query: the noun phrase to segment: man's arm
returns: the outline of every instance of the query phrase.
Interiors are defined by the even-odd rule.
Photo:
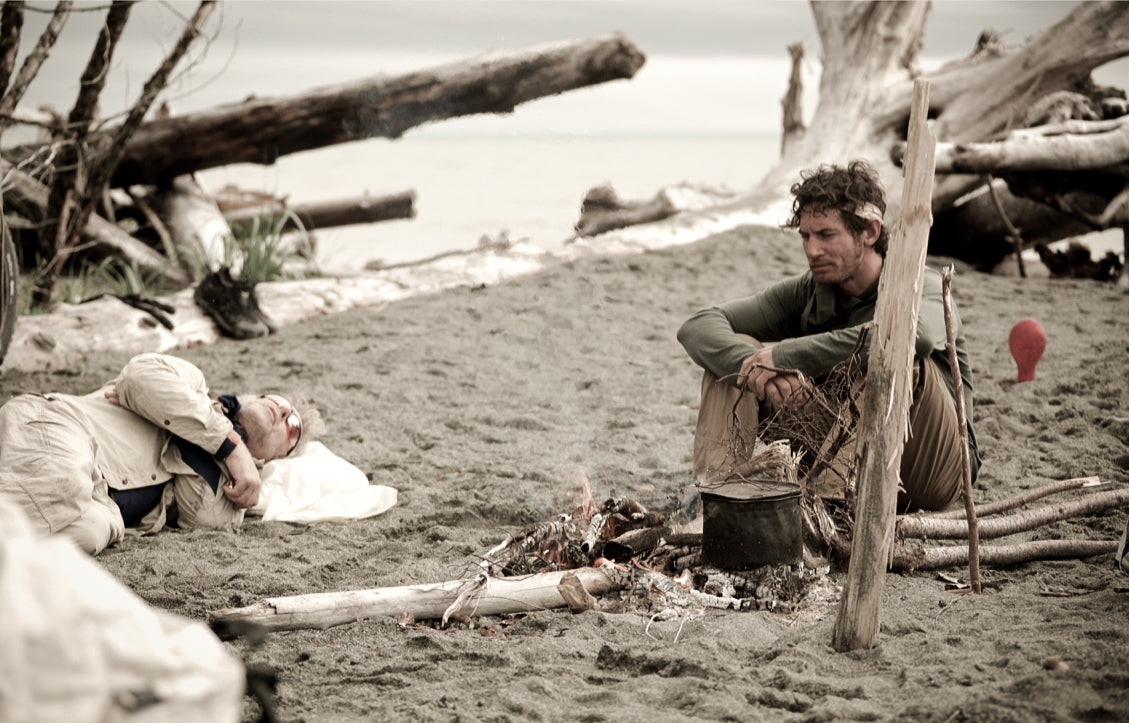
[[[223,490],[225,495],[238,510],[252,507],[258,503],[261,487],[261,477],[255,460],[238,434],[234,430],[228,435],[228,439],[234,445],[222,460],[227,467],[232,480]]]
[[[803,311],[804,297],[804,275],[785,280],[753,296],[728,302],[698,311],[680,327],[677,337],[692,359],[719,378],[736,385],[744,362],[756,353],[760,347],[736,336],[742,334],[752,337],[761,345],[799,334],[799,319]]]
[[[221,459],[225,463],[233,483],[223,489],[225,494],[237,507],[250,507],[257,503],[262,480],[253,458],[234,430],[231,422],[213,405],[203,373],[191,363],[176,357],[153,353],[137,355],[128,362],[106,395],[108,400],[130,410],[172,434],[196,445]]]
[[[915,357],[927,357],[936,351],[945,349],[947,344],[947,332],[944,313],[942,278],[939,272],[927,266],[923,279],[922,298],[916,328]]]
[[[145,353],[132,358],[114,381],[113,388],[118,404],[146,419],[153,424],[212,453],[218,450],[233,427],[230,421],[214,407],[203,373],[191,363],[179,358],[155,353]]]

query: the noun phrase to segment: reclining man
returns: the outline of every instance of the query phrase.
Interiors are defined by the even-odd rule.
[[[805,173],[791,189],[794,199],[787,227],[798,229],[810,270],[800,275],[777,283],[753,295],[699,311],[683,324],[677,336],[691,358],[705,369],[694,451],[694,482],[698,485],[724,474],[729,441],[736,433],[749,440],[756,431],[759,415],[788,402],[794,393],[803,394],[799,377],[775,370],[797,370],[818,383],[853,353],[861,330],[872,321],[889,238],[883,219],[886,207],[885,194],[873,169],[862,160],[844,167],[826,165]],[[904,449],[900,472],[899,511],[944,509],[959,497],[963,478],[959,428],[952,375],[947,353],[941,274],[927,266],[917,326],[909,438]],[[972,375],[958,313],[953,309],[958,364],[964,389],[970,457],[974,480],[980,465],[972,424]],[[739,429],[731,427],[735,404],[738,411]]]
[[[121,540],[128,526],[144,534],[162,529],[174,513],[178,527],[234,527],[241,524],[245,510],[258,503],[261,482],[258,464],[290,454],[300,442],[321,430],[317,410],[297,411],[285,397],[268,395],[242,401],[233,395],[210,397],[203,373],[191,363],[176,357],[148,352],[131,358],[116,379],[89,395],[27,394],[15,397],[0,407],[0,493],[21,506],[34,526],[44,534],[66,534],[92,556]]]

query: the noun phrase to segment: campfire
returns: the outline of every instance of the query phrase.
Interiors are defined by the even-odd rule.
[[[515,614],[566,606],[576,612],[593,609],[640,612],[652,622],[676,619],[682,623],[704,616],[710,609],[791,614],[795,620],[821,618],[840,597],[830,570],[850,557],[857,471],[853,448],[859,416],[857,356],[853,356],[818,386],[805,381],[803,396],[762,421],[756,440],[731,439],[731,463],[723,475],[697,488],[703,501],[730,485],[782,484],[796,486],[801,545],[789,561],[759,565],[719,565],[710,556],[710,524],[683,510],[659,512],[625,496],[613,496],[598,504],[582,468],[568,510],[547,521],[509,535],[473,562],[466,578],[437,583],[270,598],[251,606],[212,611],[208,620],[219,633],[251,626],[267,630],[322,628],[386,614],[407,622],[463,620],[469,616]],[[1129,489],[1090,492],[1064,502],[1002,515],[1045,496],[1102,484],[1096,477],[1086,477],[1050,483],[977,509],[980,538],[1009,535],[1044,524],[1129,503]],[[968,540],[964,511],[899,516],[889,569],[906,572],[967,564],[968,544],[910,545],[907,539]],[[1037,559],[1076,558],[1114,551],[1117,541],[1040,540],[1009,545],[979,547],[979,557],[986,564],[1010,564]]]

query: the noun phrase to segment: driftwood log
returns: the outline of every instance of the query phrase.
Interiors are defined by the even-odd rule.
[[[1077,559],[1112,553],[1118,548],[1118,541],[1070,540],[1040,540],[1004,545],[987,545],[979,547],[979,561],[987,565],[1010,565],[1037,560],[1066,559]],[[940,547],[919,547],[900,545],[895,548],[891,569],[898,572],[937,569],[967,564],[969,560],[968,548],[964,545]]]
[[[782,203],[801,170],[820,164],[867,157],[883,176],[892,208],[887,216],[896,218],[902,178],[893,156],[904,140],[914,78],[928,79],[931,89],[930,120],[940,143],[954,145],[991,142],[1016,126],[1048,124],[1029,109],[1046,107],[1042,100],[1067,91],[1084,95],[1097,106],[1102,99],[1125,91],[1094,86],[1089,72],[1129,53],[1129,2],[1080,2],[1057,24],[1033,35],[1018,47],[1006,47],[991,33],[983,33],[971,55],[924,74],[916,65],[930,3],[816,2],[811,2],[821,45],[822,71],[817,109],[805,128],[790,122],[781,161],[766,174],[748,201],[766,209]],[[947,174],[933,190],[933,224],[929,252],[960,258],[981,267],[991,267],[1015,250],[990,198],[971,194],[986,183],[980,172]],[[1049,242],[1094,230],[1094,226],[1041,202],[1019,197],[1005,189],[1004,205],[1013,224],[1024,230],[1024,243]],[[1124,186],[1124,175],[1119,186],[1087,191],[1090,201],[1104,209]],[[1107,165],[1067,179],[1068,188],[1097,172],[1116,171],[1118,163],[1113,155]],[[1070,139],[1081,148],[1096,142],[1093,138]],[[1038,170],[1040,179],[1062,172]],[[1120,113],[1115,104],[1107,104],[1110,113]],[[793,52],[794,64],[803,57]]]
[[[1089,121],[1073,120],[1057,124],[1013,130],[997,141],[969,143],[939,143],[937,149],[937,173],[990,174],[1030,171],[1069,171],[1101,169],[1129,162],[1129,115],[1110,120]]]
[[[692,185],[682,184],[661,189],[653,198],[642,200],[621,198],[610,184],[590,188],[581,203],[581,215],[575,226],[577,237],[586,238],[629,226],[663,220],[681,212],[712,208],[734,199],[734,195],[726,192]]]
[[[539,574],[518,578],[492,578],[480,577],[439,583],[270,598],[251,606],[211,611],[208,616],[209,625],[254,624],[271,631],[311,628],[321,629],[369,618],[410,614],[415,620],[444,619],[455,613],[467,615],[493,615],[525,612],[566,607],[570,600],[558,588],[576,579],[588,595],[597,596],[620,588],[622,584],[602,570],[593,567],[573,570]]]
[[[410,190],[399,193],[379,196],[362,195],[350,198],[298,204],[288,204],[285,200],[272,198],[263,203],[227,208],[221,203],[220,207],[227,222],[233,226],[246,226],[256,219],[270,220],[286,217],[281,230],[296,230],[299,222],[306,231],[318,229],[399,219],[413,219],[416,214],[414,205],[416,194]]]
[[[983,517],[1018,508],[1026,504],[1064,491],[1101,486],[1101,480],[1096,476],[1087,476],[1051,482],[995,502],[976,506],[976,512],[978,516]],[[920,513],[919,516],[931,519],[962,519],[966,516],[964,508],[945,511]]]
[[[644,65],[645,57],[624,35],[613,35],[537,47],[518,52],[498,53],[397,76],[376,76],[363,81],[316,89],[288,98],[257,98],[200,112],[149,121],[140,126],[124,146],[121,162],[112,178],[111,185],[154,184],[187,173],[237,163],[271,164],[284,155],[375,137],[398,138],[413,127],[447,118],[484,113],[511,113],[521,103],[609,81],[630,78]],[[42,144],[27,144],[5,150],[4,156],[15,163],[37,152]],[[88,136],[89,147],[97,149],[114,134],[114,128]],[[86,163],[99,163],[97,150]]]
[[[1129,504],[1129,488],[1092,493],[1068,500],[1009,515],[991,517],[978,520],[978,531],[981,538],[995,538],[1029,530],[1055,521],[1111,509]],[[897,522],[897,536],[901,538],[950,539],[968,539],[968,526],[965,520],[955,519],[941,519],[925,516],[905,516]]]

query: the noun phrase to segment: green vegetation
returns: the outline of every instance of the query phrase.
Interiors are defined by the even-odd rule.
[[[254,219],[245,226],[236,227],[223,241],[223,264],[233,270],[234,277],[262,282],[307,278],[320,275],[308,234],[296,215],[289,213],[269,219]],[[159,274],[142,272],[136,263],[117,257],[108,257],[95,263],[81,262],[73,269],[58,279],[52,297],[54,303],[76,304],[103,294],[157,297],[178,290],[165,282]],[[31,296],[34,280],[44,272],[43,265],[21,280],[17,308],[19,315],[44,313],[48,310],[32,307]],[[184,262],[194,278],[201,278],[211,271],[207,262],[200,258],[186,258]]]
[[[313,249],[307,232],[297,215],[289,212],[268,219],[256,218],[244,226],[233,227],[233,233],[224,239],[224,265],[233,270],[233,275],[241,279],[247,279],[263,282],[307,278],[321,274],[313,258]],[[191,264],[194,277],[200,278],[207,273],[207,269],[200,269],[201,264]]]

